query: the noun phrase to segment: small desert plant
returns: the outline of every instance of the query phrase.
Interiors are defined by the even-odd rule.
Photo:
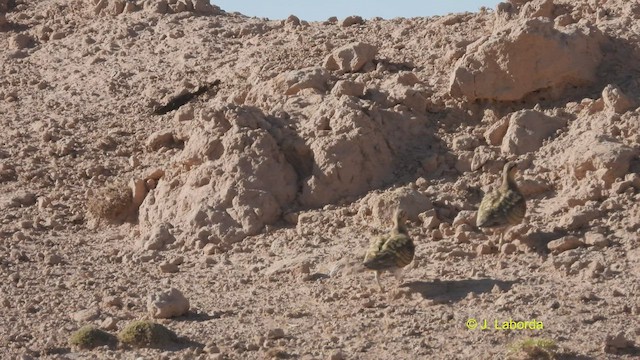
[[[118,335],[118,339],[124,344],[139,347],[163,347],[177,341],[177,337],[176,334],[164,326],[160,324],[144,320],[139,320],[131,323],[124,328]]]
[[[91,325],[86,325],[81,328],[72,334],[69,339],[69,345],[82,349],[91,349],[100,346],[115,344],[116,340],[115,336],[97,328]]]
[[[93,217],[99,221],[104,220],[111,222],[122,220],[127,216],[129,211],[131,208],[133,199],[132,190],[126,183],[116,183],[99,190],[87,200],[87,210]]]
[[[552,360],[557,358],[558,354],[558,347],[555,341],[551,339],[541,338],[528,338],[513,343],[509,348],[510,359],[527,360]]]

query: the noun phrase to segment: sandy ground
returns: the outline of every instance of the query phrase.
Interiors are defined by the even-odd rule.
[[[294,17],[281,21],[232,15],[203,1],[0,1],[0,275],[0,351],[2,358],[227,359],[299,358],[304,359],[630,359],[640,355],[640,7],[632,1],[508,1],[491,10],[440,17],[384,20],[351,18],[310,24]],[[416,253],[400,284],[390,273],[382,276],[387,292],[379,292],[372,275],[360,265],[370,239],[388,230],[392,211],[399,206],[407,210]],[[475,214],[483,194],[498,185],[502,166],[508,159],[518,163],[518,183],[528,202],[525,220],[505,233],[506,245],[497,248],[497,234],[475,227]],[[104,346],[85,351],[69,345],[69,335],[87,323],[114,334],[136,319],[152,319],[175,331],[181,341],[152,348]],[[155,319],[155,295],[177,288],[190,303],[187,314]],[[515,343],[527,338],[552,340],[558,348],[547,354],[512,350]],[[196,92],[217,80],[221,82],[177,108],[160,115],[158,109],[177,96]],[[532,322],[538,329],[495,329],[510,320]],[[468,329],[467,320],[487,321],[488,329]],[[162,312],[181,307],[170,303]]]

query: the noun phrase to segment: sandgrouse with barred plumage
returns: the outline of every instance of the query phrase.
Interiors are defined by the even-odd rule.
[[[394,226],[389,232],[372,240],[366,253],[364,261],[364,266],[369,269],[375,271],[375,279],[381,291],[385,291],[380,282],[380,276],[383,271],[388,271],[392,272],[398,281],[402,281],[401,270],[413,260],[415,252],[415,246],[409,235],[405,224],[407,216],[405,210],[397,209],[394,214]]]
[[[516,170],[516,164],[513,162],[507,162],[503,168],[502,183],[500,187],[493,191],[485,194],[479,207],[477,214],[476,224],[478,227],[493,228],[500,228],[500,237],[499,244],[502,245],[504,233],[508,227],[516,225],[523,221],[526,211],[526,202],[524,197],[519,190],[514,178]]]

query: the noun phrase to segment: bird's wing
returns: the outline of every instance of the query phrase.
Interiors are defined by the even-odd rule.
[[[375,257],[381,250],[383,246],[388,239],[388,234],[374,238],[371,240],[368,248],[365,254],[365,258],[364,260],[365,262]]]
[[[479,227],[492,226],[496,219],[495,219],[497,214],[496,210],[500,202],[501,195],[499,191],[493,191],[486,194],[485,195],[482,200],[477,213],[476,225]]]
[[[518,191],[510,190],[505,191],[495,191],[487,194],[483,199],[478,210],[476,226],[481,227],[488,227],[505,225],[510,224],[517,224],[523,220],[526,210],[526,203],[524,197]]]
[[[364,265],[368,268],[374,270],[382,270],[407,266],[413,259],[415,251],[415,247],[411,239],[406,234],[395,234],[387,239],[377,253],[373,256],[366,258]]]
[[[525,215],[526,211],[526,202],[522,194],[517,191],[510,190],[505,194],[503,202],[504,211],[506,219],[509,224],[514,225],[520,223],[523,219]]]

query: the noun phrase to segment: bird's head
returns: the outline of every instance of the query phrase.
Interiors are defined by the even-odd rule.
[[[398,229],[400,231],[406,231],[406,225],[405,225],[408,218],[408,214],[407,214],[406,210],[405,210],[401,208],[397,208],[394,213],[393,219],[394,223],[394,228]]]
[[[515,175],[517,168],[517,163],[513,161],[509,161],[504,165],[503,172],[506,175],[508,175],[513,178],[514,174]]]

